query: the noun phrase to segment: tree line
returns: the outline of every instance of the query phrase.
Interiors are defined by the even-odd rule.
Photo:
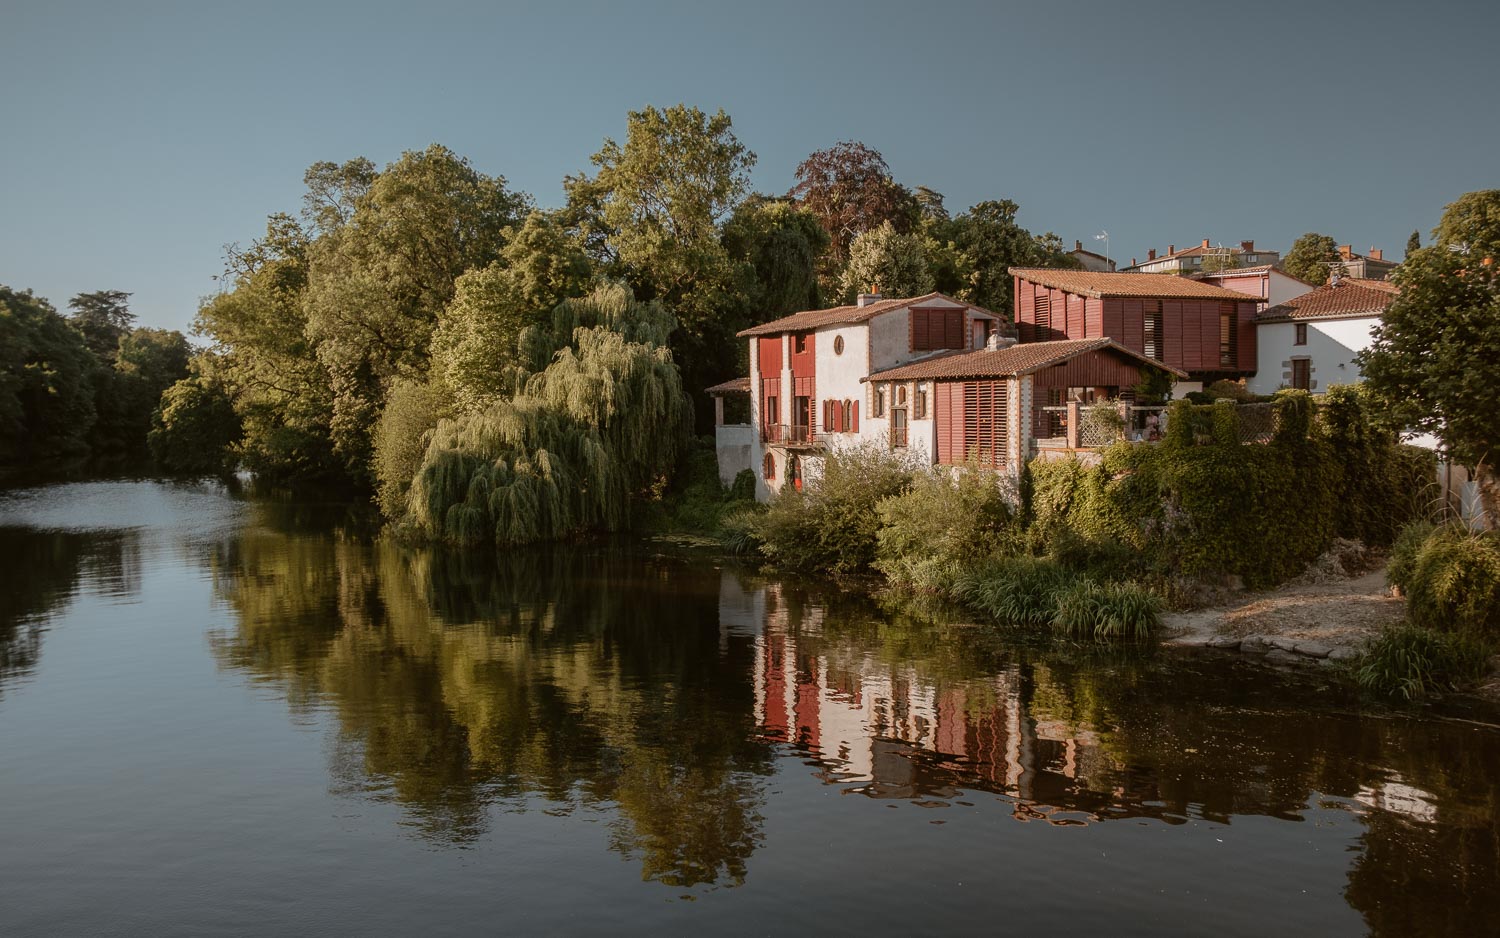
[[[49,468],[91,460],[97,464],[119,464],[145,460],[153,415],[163,392],[189,375],[191,348],[179,331],[136,327],[127,292],[112,290],[76,294],[69,302],[69,314],[62,314],[45,299],[0,284],[0,468]]]

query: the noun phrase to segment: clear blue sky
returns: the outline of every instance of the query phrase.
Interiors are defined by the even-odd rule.
[[[938,189],[955,212],[987,197],[1017,200],[1026,226],[1084,240],[1106,228],[1117,259],[1207,238],[1282,248],[1309,229],[1398,256],[1414,227],[1426,238],[1444,204],[1466,191],[1500,186],[1500,128],[1491,99],[1500,82],[1493,6],[1473,3],[814,3],[445,4],[441,3],[79,3],[0,1],[0,281],[64,303],[80,290],[127,289],[142,324],[185,328],[222,267],[222,245],[257,237],[269,212],[299,209],[302,173],[311,162],[366,156],[380,164],[438,141],[550,206],[560,203],[562,175],[583,170],[605,136],[622,137],[627,110],[682,101],[731,114],[738,137],[759,156],[754,186],[781,193],[802,156],[845,138],[880,149],[901,182]]]

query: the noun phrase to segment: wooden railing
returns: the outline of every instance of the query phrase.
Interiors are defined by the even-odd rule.
[[[810,446],[817,445],[822,442],[811,426],[795,424],[791,425],[779,424],[771,424],[763,426],[762,441],[769,444],[787,446]]]

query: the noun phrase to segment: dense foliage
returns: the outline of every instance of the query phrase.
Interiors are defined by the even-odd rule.
[[[77,295],[70,303],[72,317],[62,316],[44,299],[0,285],[0,467],[36,467],[89,458],[101,463],[144,458],[153,413],[164,390],[187,374],[190,348],[179,332],[133,327],[135,317],[128,309],[128,293],[110,290]]]
[[[1500,189],[1467,194],[1447,207],[1431,246],[1413,251],[1391,277],[1401,289],[1377,327],[1371,347],[1360,355],[1360,365],[1373,392],[1411,427],[1436,435],[1452,458],[1467,467],[1493,466],[1500,449],[1500,384],[1494,380],[1496,362],[1500,360],[1500,279],[1495,258],[1500,257]]]
[[[1286,273],[1312,284],[1319,285],[1325,283],[1340,259],[1337,243],[1332,237],[1314,232],[1309,232],[1297,238],[1288,252],[1282,257],[1280,266]]]

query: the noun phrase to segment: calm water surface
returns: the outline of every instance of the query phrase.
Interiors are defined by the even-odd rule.
[[[402,550],[333,508],[246,499],[210,485],[110,481],[0,493],[0,934],[51,934],[844,933],[1482,935],[1500,932],[1500,719],[1491,711],[1403,714],[1371,708],[1318,676],[1277,676],[1230,657],[1017,647],[982,627],[918,624],[870,602],[634,547],[493,554]]]

